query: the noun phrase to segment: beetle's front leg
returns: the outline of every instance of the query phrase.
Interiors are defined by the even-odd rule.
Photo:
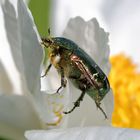
[[[73,108],[69,111],[63,112],[64,114],[68,114],[72,112],[72,110],[73,112],[75,108],[80,106],[80,103],[83,99],[85,94],[85,90],[83,90],[80,96],[76,101],[74,104]]]
[[[66,87],[67,81],[65,78],[64,71],[63,67],[60,67],[61,80],[61,86],[58,88],[56,93],[60,93],[59,92],[62,88]]]
[[[46,70],[45,71],[44,75],[40,76],[42,77],[46,76],[52,65],[53,64],[49,64]]]

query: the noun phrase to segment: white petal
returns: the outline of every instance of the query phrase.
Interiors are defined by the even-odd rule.
[[[15,1],[9,0],[4,0],[1,4],[4,23],[5,33],[7,36],[8,45],[10,48],[11,54],[12,52],[11,56],[14,60],[15,65],[20,75],[21,85],[22,90],[24,90],[27,85],[27,89],[32,93],[36,92],[35,91],[40,89],[40,80],[39,82],[40,74],[40,65],[42,58],[42,49],[39,42],[38,33],[36,29],[31,15],[27,8],[22,0],[13,0]]]
[[[89,54],[102,69],[106,74],[108,74],[110,70],[110,64],[108,58],[109,60],[109,53],[108,36],[109,34],[105,32],[103,28],[100,27],[96,19],[94,18],[86,22],[81,17],[78,17],[70,19],[65,30],[64,31],[63,36],[72,40],[78,44],[79,46],[80,47]]]
[[[28,88],[30,91],[30,92],[35,94],[36,93],[39,91],[40,91],[40,67],[43,56],[43,50],[40,45],[38,33],[35,25],[32,18],[31,14],[23,2],[21,1],[22,0],[18,1],[18,15],[21,34],[20,35],[21,49],[22,57],[23,61],[25,78],[27,83]]]
[[[70,20],[64,32],[63,36],[72,40],[75,42],[92,57],[95,61],[103,70],[106,74],[108,74],[110,69],[109,56],[109,47],[107,43],[108,43],[108,33],[106,33],[103,29],[99,27],[99,25],[96,19],[94,18],[86,22],[81,18],[77,17]],[[97,108],[93,100],[87,95],[85,97],[79,108],[75,109],[72,113],[67,116],[67,127],[80,126],[103,125],[107,125],[111,124],[111,120],[113,108],[113,96],[111,92],[109,92],[105,97],[101,103],[101,105],[105,112],[106,112],[109,119],[105,120],[103,115],[101,111],[96,109]],[[74,85],[70,85],[70,95],[71,93],[73,98],[71,102],[73,103],[68,106],[72,106],[70,108],[74,105],[73,104],[80,95],[80,91],[75,89]]]
[[[64,129],[45,131],[27,131],[25,134],[26,138],[29,140],[47,140],[45,139],[54,140],[129,140],[127,139],[135,140],[139,140],[140,138],[140,132],[139,130],[127,129],[122,128],[104,127],[88,127],[86,128],[78,128]]]
[[[0,52],[0,60],[3,66],[7,72],[7,75],[11,81],[13,86],[13,90],[10,91],[12,92],[21,93],[19,92],[20,90],[20,85],[19,76],[14,63],[12,56],[9,41],[8,43],[7,33],[12,37],[10,38],[14,37],[13,38],[17,36],[13,33],[16,32],[17,28],[15,30],[14,25],[14,21],[15,21],[12,15],[12,13],[14,14],[16,13],[13,13],[13,8],[5,3],[5,0],[2,1],[0,1],[0,31],[1,29],[0,36],[0,47],[1,45]],[[7,31],[6,33],[5,27],[8,23],[9,24],[8,27],[10,28],[6,29],[10,31],[8,32]],[[10,29],[11,26],[9,25],[13,24],[12,28]],[[13,1],[13,6],[15,3],[15,1]],[[6,22],[5,22],[8,18],[9,20]],[[6,17],[5,15],[7,15],[7,19]],[[15,43],[13,46],[16,45]],[[9,3],[9,1],[6,2]],[[16,43],[16,38],[15,41]],[[19,61],[18,58],[17,60]],[[9,85],[4,85],[7,86]],[[11,33],[9,33],[10,32],[11,31]]]
[[[25,130],[36,129],[42,128],[41,127],[40,121],[32,105],[26,97],[22,96],[18,96],[14,95],[10,96],[11,95],[5,96],[7,95],[1,95],[0,98],[0,136],[7,137],[8,137],[11,139],[19,140],[20,139],[24,139],[24,134]]]

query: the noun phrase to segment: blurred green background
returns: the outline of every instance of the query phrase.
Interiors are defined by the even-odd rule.
[[[44,37],[47,36],[48,32],[49,24],[50,23],[49,18],[50,13],[51,9],[50,11],[51,4],[50,0],[30,0],[28,4],[29,8],[31,11],[35,21],[35,23],[37,27],[40,34],[40,36]]]
[[[28,6],[31,11],[34,18],[34,20],[38,30],[41,37],[47,37],[48,33],[48,29],[50,26],[50,19],[49,21],[50,17],[48,17],[52,14],[50,14],[51,8],[51,1],[49,0],[29,0],[28,5]],[[44,64],[45,66],[47,62],[47,49],[45,49],[45,53]]]

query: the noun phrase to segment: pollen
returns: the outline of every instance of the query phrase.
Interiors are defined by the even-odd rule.
[[[45,123],[49,126],[56,126],[60,125],[61,122],[63,118],[63,112],[62,114],[63,106],[62,104],[54,104],[53,112],[57,118],[57,120],[55,122]],[[56,105],[57,105],[57,106],[56,107]]]
[[[140,129],[140,72],[138,72],[138,66],[133,63],[131,59],[127,57],[123,54],[118,54],[120,55],[112,56],[110,59],[111,64],[112,66],[111,71],[109,77],[110,84],[114,94],[114,111],[112,117],[112,125],[116,127],[123,127]]]

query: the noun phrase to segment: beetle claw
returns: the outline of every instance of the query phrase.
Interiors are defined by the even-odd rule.
[[[101,103],[99,101],[99,103],[95,101],[95,103],[98,109],[99,108],[103,114],[106,120],[107,119],[108,119],[107,115],[106,114],[103,109],[102,109],[100,105]]]
[[[56,93],[60,93],[63,89],[65,87],[61,86],[57,89]],[[61,90],[61,91],[60,92],[60,90]]]

